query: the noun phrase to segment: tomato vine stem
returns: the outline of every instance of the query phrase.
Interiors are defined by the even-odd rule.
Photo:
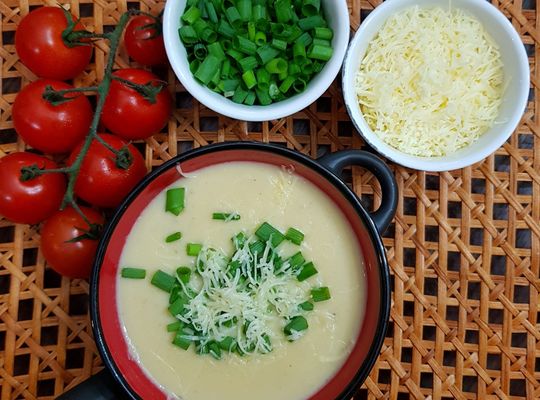
[[[79,153],[71,165],[71,169],[68,173],[68,184],[61,208],[63,208],[68,204],[80,212],[82,212],[76,205],[74,194],[74,186],[83,161],[90,148],[92,141],[97,138],[98,139],[97,130],[105,101],[111,85],[114,62],[122,33],[130,17],[138,12],[137,10],[131,10],[122,14],[115,29],[109,33],[110,48],[104,72],[104,76],[97,88],[98,98],[95,111],[89,131]]]

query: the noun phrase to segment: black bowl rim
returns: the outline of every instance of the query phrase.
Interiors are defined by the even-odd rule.
[[[133,390],[119,370],[104,337],[101,325],[99,309],[99,274],[104,256],[111,236],[117,224],[130,204],[149,183],[166,170],[173,167],[178,163],[197,157],[215,152],[231,150],[251,150],[273,152],[300,162],[316,171],[332,183],[349,201],[365,224],[375,249],[380,271],[380,290],[381,296],[379,318],[373,342],[362,364],[351,381],[343,390],[336,400],[348,400],[366,379],[377,359],[385,337],[389,321],[391,297],[389,270],[381,237],[373,221],[352,190],[336,175],[313,159],[299,152],[273,144],[257,142],[224,142],[209,145],[194,149],[178,155],[158,167],[146,176],[128,195],[118,208],[105,228],[101,239],[99,243],[90,279],[90,312],[93,334],[99,352],[104,363],[115,379],[132,399],[141,400],[140,396]]]

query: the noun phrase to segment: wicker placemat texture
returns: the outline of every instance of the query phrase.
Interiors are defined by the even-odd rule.
[[[370,376],[354,398],[386,399],[430,398],[437,399],[540,398],[540,331],[538,302],[540,287],[540,132],[537,116],[539,103],[537,95],[540,29],[537,10],[539,3],[532,0],[492,1],[507,15],[522,37],[531,62],[532,86],[529,106],[517,130],[508,142],[492,156],[470,168],[437,174],[420,172],[393,166],[401,194],[396,219],[384,237],[392,276],[393,298],[390,327],[378,361]],[[89,287],[87,281],[62,278],[47,268],[38,249],[40,240],[37,227],[13,224],[0,218],[0,366],[1,400],[24,398],[53,398],[99,370],[101,362],[91,335],[87,301]],[[363,144],[348,119],[338,81],[314,104],[291,117],[263,123],[238,122],[218,115],[198,103],[181,87],[170,70],[156,71],[170,83],[170,90],[175,96],[176,109],[165,131],[138,145],[145,157],[148,168],[155,167],[178,153],[213,142],[247,139],[278,143],[314,157],[343,148],[360,148]],[[36,78],[17,58],[14,47],[14,32],[22,16],[44,2],[21,0],[0,0],[0,157],[25,148],[14,132],[10,112],[17,90]],[[68,4],[88,28],[101,32],[111,28],[128,7],[158,12],[164,4],[152,0],[134,1],[75,0]],[[381,195],[372,175],[356,168],[346,171],[345,178],[369,208],[377,205]],[[76,85],[91,85],[101,78],[107,49],[106,42],[98,42],[91,66],[75,81]],[[366,16],[380,1],[349,0],[352,28],[356,29]],[[122,49],[116,67],[126,67],[131,64]]]

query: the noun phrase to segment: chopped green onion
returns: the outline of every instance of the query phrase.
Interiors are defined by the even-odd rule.
[[[266,44],[267,38],[265,33],[260,31],[259,31],[255,33],[254,41],[257,46],[261,46],[265,44]]]
[[[304,31],[309,31],[315,28],[320,27],[325,27],[326,23],[324,19],[319,15],[314,15],[299,20],[298,23],[299,28],[303,30]]]
[[[167,325],[166,330],[167,328],[167,332],[176,332],[181,329],[182,329],[184,325],[181,321],[177,320],[177,321],[171,323]]]
[[[306,49],[304,44],[300,42],[296,42],[293,46],[293,52],[294,62],[301,64],[306,58]]]
[[[249,40],[254,41],[255,39],[256,30],[256,26],[254,22],[250,21],[247,25],[247,30],[248,36],[247,36]]]
[[[248,55],[254,55],[256,54],[257,46],[254,42],[248,39],[241,36],[235,36],[233,39],[233,45],[235,48],[237,50]]]
[[[331,47],[331,42],[328,40],[321,39],[317,38],[314,38],[312,44],[314,45],[318,45],[326,47]]]
[[[239,13],[242,20],[243,21],[248,21],[251,19],[252,13],[252,1],[250,0],[238,0],[237,3],[237,8]]]
[[[267,13],[265,4],[254,4],[252,10],[252,20],[256,21],[256,22],[260,20],[266,20],[267,18]]]
[[[244,101],[244,104],[249,105],[253,105],[255,101],[256,97],[256,95],[254,91],[249,91]]]
[[[272,100],[268,92],[257,88],[256,87],[255,91],[260,104],[263,105],[268,105],[272,103]]]
[[[264,68],[270,73],[278,73],[278,74],[282,72],[287,71],[288,65],[286,61],[284,59],[280,58],[275,58],[267,63]]]
[[[267,44],[257,49],[256,53],[258,58],[262,65],[263,65],[267,64],[270,60],[274,59],[280,52],[278,49],[274,48]]]
[[[161,270],[157,270],[152,277],[151,284],[166,292],[170,293],[175,285],[177,280],[173,276],[168,274]]]
[[[268,20],[262,19],[260,19],[255,22],[255,26],[257,30],[262,31],[268,31],[270,27],[270,23]]]
[[[233,244],[236,250],[237,250],[243,247],[247,238],[245,234],[243,232],[239,232],[239,233],[232,237]]]
[[[184,284],[188,284],[191,276],[191,269],[188,267],[178,267],[176,271],[178,277]]]
[[[146,276],[146,271],[145,269],[137,268],[126,267],[121,269],[121,275],[123,278],[134,279],[144,279]]]
[[[221,76],[224,80],[224,78],[229,78],[229,77],[231,74],[231,62],[228,58],[223,61],[221,71]]]
[[[306,86],[307,85],[305,80],[299,77],[298,77],[293,84],[293,90],[298,93],[300,93],[305,90]]]
[[[268,94],[272,100],[273,100],[277,99],[280,94],[281,96],[281,92],[280,92],[276,82],[274,81],[272,81],[269,86],[268,90]]]
[[[185,305],[189,304],[189,300],[187,297],[183,296],[179,296],[173,303],[169,305],[168,309],[169,313],[173,316],[181,315],[184,311]]]
[[[248,94],[248,91],[243,89],[241,86],[238,86],[234,93],[232,97],[232,101],[239,104],[243,103]]]
[[[327,61],[332,57],[333,51],[331,47],[314,44],[312,48],[310,50],[307,55],[310,58],[319,60],[323,61]]]
[[[304,234],[300,231],[292,227],[290,227],[287,231],[285,235],[285,238],[293,243],[297,245],[300,245],[304,239]]]
[[[300,332],[305,330],[308,329],[308,323],[305,317],[301,316],[294,316],[290,321],[284,328],[284,333],[288,336],[294,335],[294,333]]]
[[[314,28],[314,34],[315,38],[326,40],[332,40],[333,36],[333,30],[329,28],[323,27],[318,27]]]
[[[229,272],[229,276],[234,277],[236,273],[237,270],[241,267],[240,262],[236,260],[237,261],[232,261],[228,264],[227,269],[228,274]]]
[[[324,68],[325,64],[325,63],[319,61],[315,61],[313,64],[313,70],[315,73],[319,73]]]
[[[296,40],[297,43],[301,43],[305,45],[303,46],[309,46],[312,42],[313,41],[312,37],[308,32],[304,32],[303,34],[299,36]]]
[[[279,90],[283,93],[287,93],[293,84],[295,82],[296,78],[292,76],[287,76],[287,78],[285,78],[279,87]]]
[[[194,75],[199,81],[205,84],[209,83],[217,72],[219,72],[220,63],[219,59],[212,55],[208,55],[201,63]]]
[[[299,282],[303,281],[317,274],[318,272],[313,263],[312,262],[308,262],[302,266],[297,275],[297,278]]]
[[[329,300],[331,297],[330,292],[328,287],[318,287],[320,288],[315,288],[311,289],[311,293],[312,299],[315,302],[319,302]]]
[[[245,57],[245,55],[239,51],[235,49],[231,48],[232,49],[227,50],[226,54],[230,56],[233,59],[238,62],[239,61],[243,58]]]
[[[268,90],[271,76],[269,72],[265,69],[264,68],[260,68],[256,70],[257,87],[261,90]]]
[[[302,2],[302,6],[301,10],[303,15],[306,16],[312,16],[318,13],[320,9],[320,0],[303,0]]]
[[[309,301],[302,302],[304,303],[299,304],[299,308],[305,311],[311,311],[315,308],[314,307],[313,303]]]
[[[186,247],[186,251],[188,256],[197,256],[201,250],[202,248],[202,244],[192,243],[188,243]]]
[[[211,356],[218,360],[222,359],[221,358],[221,350],[217,342],[210,342],[208,346],[208,351]]]
[[[165,211],[173,214],[177,217],[184,208],[185,188],[181,187],[179,188],[168,189],[166,192],[166,200]]]
[[[311,60],[307,59],[305,59],[303,63],[301,65],[301,70],[302,76],[305,76],[313,73],[313,63]]]
[[[306,261],[301,252],[300,251],[291,256],[288,260],[289,264],[293,270],[295,270],[302,266]]]
[[[181,39],[184,43],[188,44],[192,44],[197,42],[198,41],[198,37],[195,31],[192,26],[187,25],[183,25],[185,26],[180,27],[178,31]]]
[[[291,4],[290,0],[277,0],[274,5],[277,21],[281,23],[285,23],[290,22],[288,21],[292,19],[292,11]]]
[[[180,297],[182,288],[180,286],[176,285],[176,281],[175,284],[170,293],[169,300],[169,304],[172,304]]]
[[[201,11],[195,6],[191,7],[185,11],[181,18],[182,20],[183,21],[190,25],[192,24],[201,17]]]
[[[216,11],[214,5],[211,1],[206,1],[204,2],[206,9],[206,10],[208,17],[211,22],[216,23],[218,22],[218,19]]]
[[[200,61],[198,59],[194,59],[194,60],[190,62],[189,67],[191,72],[194,74],[200,65]]]
[[[255,69],[257,67],[258,63],[255,57],[251,56],[249,56],[239,60],[239,64],[243,72],[244,72]]]
[[[200,354],[208,354],[208,344],[201,345],[203,344],[198,344],[196,348],[197,353]]]
[[[257,85],[257,81],[255,75],[253,71],[254,70],[250,70],[248,71],[247,71],[242,74],[242,78],[248,89],[250,89]]]
[[[169,243],[180,240],[182,236],[181,232],[176,232],[169,235],[165,238],[165,242],[168,243]]]
[[[220,42],[216,42],[212,43],[207,46],[208,54],[212,55],[221,61],[225,61],[226,59],[226,55]]]
[[[212,43],[216,41],[217,39],[217,33],[213,30],[209,28],[205,28],[199,35],[203,41],[204,41],[207,43]]]
[[[240,220],[240,215],[236,213],[213,213],[212,215],[212,219],[217,220]]]
[[[265,249],[266,246],[264,242],[260,241],[257,241],[250,244],[249,247],[250,252],[253,254],[257,253],[258,255],[262,254]]]
[[[231,79],[233,80],[223,80],[218,83],[218,89],[222,92],[225,97],[230,97],[234,95],[236,89],[239,85],[239,81],[235,79]]]
[[[218,26],[217,31],[220,34],[228,38],[232,39],[235,35],[236,33],[234,29],[225,19],[221,19]]]
[[[182,329],[181,329],[177,331],[172,343],[178,347],[182,348],[184,350],[188,350],[192,342],[191,340],[185,338],[185,334]]]
[[[230,352],[234,352],[236,349],[236,345],[237,345],[236,341],[233,337],[229,336],[228,336],[219,342],[219,346],[222,350]]]
[[[279,50],[284,51],[287,47],[287,42],[283,40],[273,38],[272,43],[271,43],[274,48]]]
[[[268,223],[265,222],[256,230],[255,235],[264,241],[268,241],[271,239],[272,246],[277,247],[284,239],[285,241],[285,236],[278,230]]]
[[[299,64],[293,62],[289,64],[289,68],[288,69],[289,75],[297,75],[301,73],[301,68],[299,65]]]
[[[233,6],[224,10],[224,13],[229,22],[233,27],[238,29],[241,25],[242,24],[242,20],[239,12],[237,8]]]

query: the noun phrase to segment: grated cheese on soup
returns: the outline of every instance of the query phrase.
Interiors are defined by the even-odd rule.
[[[415,6],[390,17],[369,46],[357,72],[355,85],[359,103],[365,119],[370,127],[384,142],[401,151],[418,156],[433,157],[451,153],[474,142],[493,125],[501,102],[503,90],[503,65],[498,47],[477,19],[458,9],[422,8]]]

